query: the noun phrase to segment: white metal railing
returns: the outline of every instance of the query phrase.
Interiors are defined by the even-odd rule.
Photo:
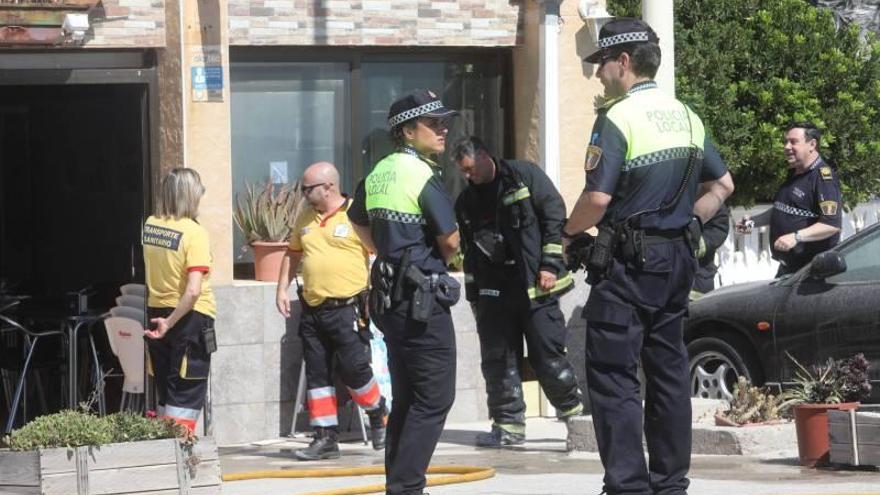
[[[746,214],[755,215],[773,206],[764,204],[747,209],[741,207],[731,209],[731,224],[730,233],[725,243],[716,251],[716,263],[719,267],[716,279],[716,287],[751,281],[772,279],[776,273],[779,264],[770,257],[769,227],[756,228],[749,234],[737,234],[732,226]],[[880,220],[880,199],[858,204],[852,211],[843,213],[841,240]]]

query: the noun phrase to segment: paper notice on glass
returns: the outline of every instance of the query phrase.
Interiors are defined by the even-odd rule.
[[[270,164],[270,174],[271,182],[275,184],[288,184],[288,161],[271,161]]]

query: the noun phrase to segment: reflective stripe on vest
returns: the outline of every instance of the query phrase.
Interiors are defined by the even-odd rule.
[[[787,214],[795,216],[810,218],[817,218],[820,216],[810,211],[798,208],[779,202],[775,202],[774,207],[775,209]]]
[[[528,187],[523,187],[511,193],[502,197],[502,201],[503,205],[508,206],[516,202],[530,197],[530,193]]]
[[[701,119],[685,105],[653,86],[631,94],[614,105],[608,110],[607,117],[619,130],[627,140],[628,149],[625,158],[624,170],[628,170],[687,157],[688,147],[693,146],[703,150],[705,138],[705,131]]]
[[[382,159],[365,179],[366,207],[371,218],[380,218],[388,221],[402,223],[421,224],[425,222],[418,202],[419,196],[426,183],[434,176],[430,166],[418,157],[403,152],[395,152]]]

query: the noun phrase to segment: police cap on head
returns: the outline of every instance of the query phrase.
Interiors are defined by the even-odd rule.
[[[613,19],[605,24],[600,30],[598,44],[599,49],[583,60],[593,64],[599,63],[603,56],[615,53],[614,49],[624,45],[639,43],[659,43],[659,38],[653,29],[646,23],[639,19],[623,17]]]
[[[392,104],[389,111],[388,120],[389,126],[392,128],[400,124],[415,118],[423,116],[441,118],[450,117],[458,114],[458,112],[453,110],[447,109],[436,95],[429,90],[419,89],[399,99]]]

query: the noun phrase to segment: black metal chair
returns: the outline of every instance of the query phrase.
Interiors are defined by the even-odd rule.
[[[63,329],[35,331],[27,328],[8,316],[0,314],[0,328],[4,333],[13,332],[20,334],[24,342],[26,355],[19,376],[17,385],[10,406],[9,415],[4,430],[6,434],[10,433],[15,422],[25,389],[26,379],[32,363],[32,359],[39,343],[42,338],[53,336],[59,336],[66,345],[67,337]],[[10,307],[6,306],[3,310]]]

